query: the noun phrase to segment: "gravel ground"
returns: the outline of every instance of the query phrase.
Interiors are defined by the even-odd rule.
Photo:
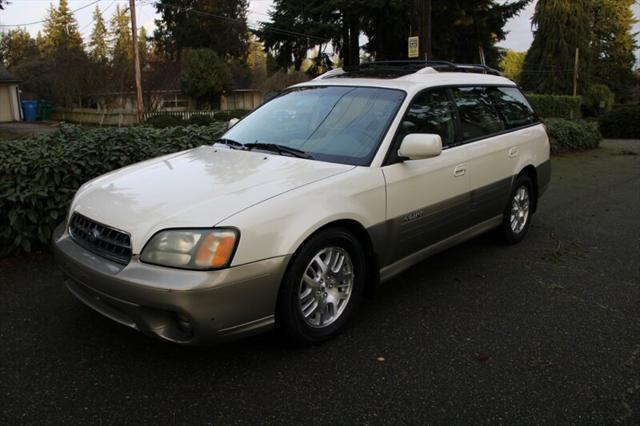
[[[527,239],[518,246],[504,247],[488,234],[432,258],[384,285],[373,299],[367,300],[346,332],[324,345],[307,349],[289,348],[271,333],[223,346],[199,348],[181,347],[150,339],[104,318],[75,300],[65,289],[50,255],[0,260],[0,423],[304,423],[448,423],[640,423],[640,141],[611,141],[596,151],[553,158],[553,183],[542,201]]]

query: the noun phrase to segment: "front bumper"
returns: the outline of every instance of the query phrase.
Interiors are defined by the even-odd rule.
[[[125,266],[103,258],[81,247],[71,240],[63,225],[54,231],[53,248],[56,259],[64,274],[67,288],[80,300],[98,312],[118,322],[155,337],[182,344],[204,344],[227,340],[264,331],[272,327],[278,291],[288,260],[288,256],[278,257],[216,271],[196,271],[182,270],[141,263],[136,256]]]

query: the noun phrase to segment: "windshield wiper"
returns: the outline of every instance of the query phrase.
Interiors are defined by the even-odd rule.
[[[305,151],[293,148],[278,144],[272,143],[266,143],[257,142],[253,143],[248,143],[243,146],[250,150],[254,149],[258,149],[277,153],[281,155],[287,154],[295,157],[309,159],[313,159],[312,155]]]
[[[231,139],[223,138],[221,138],[216,140],[215,139],[214,143],[218,143],[226,145],[233,149],[245,149],[245,145],[241,143]]]

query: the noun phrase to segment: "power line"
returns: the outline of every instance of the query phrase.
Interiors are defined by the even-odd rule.
[[[254,31],[261,31],[277,33],[283,35],[298,36],[298,38],[314,39],[325,43],[331,41],[330,39],[310,35],[298,32],[270,26],[259,28],[252,28],[245,20],[233,18],[193,9],[186,9],[184,12],[213,18],[230,22],[234,22],[243,24],[246,23],[248,28]],[[178,7],[167,3],[165,6],[176,9]]]
[[[213,13],[191,9],[186,9],[185,12],[208,17],[229,22],[233,22],[242,24],[246,24],[249,29],[253,31],[257,31],[270,32],[286,36],[294,36],[298,38],[303,38],[311,40],[316,40],[325,43],[332,41],[330,39],[279,28],[268,25],[266,26],[258,27],[254,24],[250,24],[245,20],[219,15]],[[43,23],[47,21],[47,19],[42,19],[42,20],[18,24],[0,24],[0,27],[21,27],[35,25]],[[95,0],[95,1],[70,11],[74,13],[94,5],[104,0]],[[178,7],[167,3],[165,6],[176,9]],[[145,0],[140,2],[145,5]],[[82,28],[86,30],[86,25]]]
[[[24,27],[44,23],[48,20],[47,19],[43,19],[43,20],[36,21],[20,24],[0,24],[0,27]],[[70,13],[74,13],[94,5],[104,0],[96,0],[91,3],[85,5],[71,11]]]
[[[94,24],[95,20],[96,19],[91,18],[91,19],[89,22],[79,29],[79,32],[82,34],[90,25]],[[117,0],[112,0],[112,1],[105,9],[100,12],[103,14],[104,14],[115,4]]]

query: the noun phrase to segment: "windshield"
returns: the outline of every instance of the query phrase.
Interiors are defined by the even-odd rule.
[[[307,152],[312,159],[356,165],[368,165],[373,157],[388,127],[404,98],[404,92],[398,90],[360,87],[329,86],[318,86],[292,89],[265,104],[238,123],[222,137],[245,144],[275,144]]]

